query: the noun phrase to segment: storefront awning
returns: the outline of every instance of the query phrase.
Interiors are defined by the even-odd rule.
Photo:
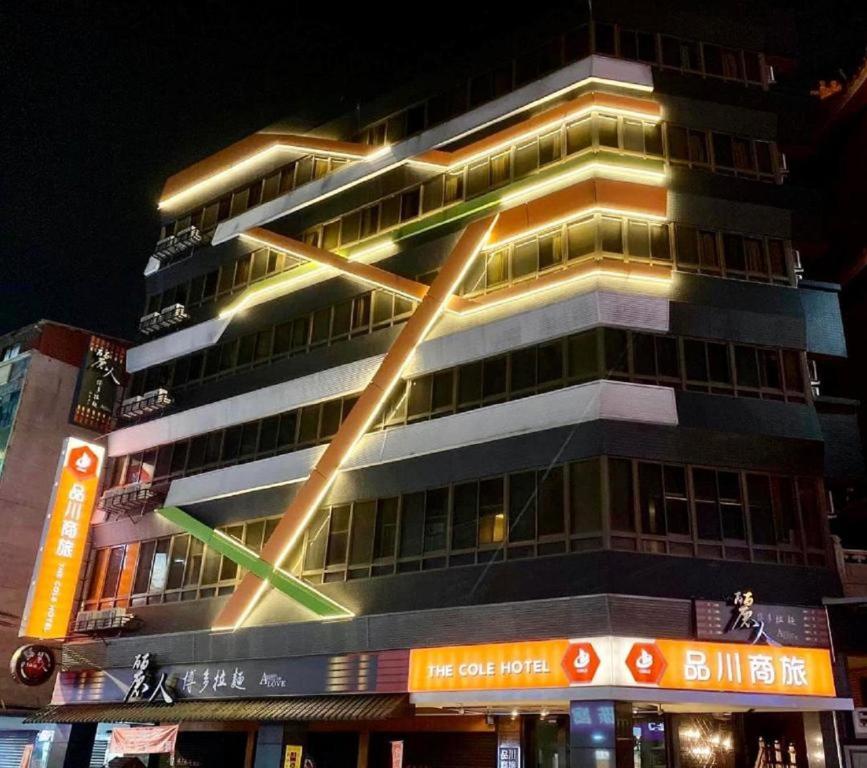
[[[409,714],[410,707],[407,694],[382,695],[317,696],[255,699],[180,701],[173,704],[125,703],[78,704],[51,705],[28,718],[27,723],[155,722],[165,723],[213,721],[314,721],[325,720],[338,721],[381,720]]]

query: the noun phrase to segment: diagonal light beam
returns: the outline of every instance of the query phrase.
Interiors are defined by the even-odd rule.
[[[470,265],[485,243],[497,219],[496,214],[472,223],[466,228],[432,284],[386,355],[379,368],[290,504],[262,551],[261,558],[274,572],[278,569],[295,544],[336,478],[343,464],[379,412],[417,347],[426,337],[442,314]],[[250,571],[244,577],[215,621],[214,629],[236,629],[241,626],[270,586],[269,579]]]

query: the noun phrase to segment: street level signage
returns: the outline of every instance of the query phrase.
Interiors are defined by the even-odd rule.
[[[527,642],[415,649],[410,653],[409,690],[415,692],[557,688],[584,686],[628,686],[784,695],[836,696],[829,651],[824,649],[678,640],[609,637],[589,639],[563,639]]]

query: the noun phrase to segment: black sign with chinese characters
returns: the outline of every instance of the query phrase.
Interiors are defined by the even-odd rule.
[[[740,592],[727,602],[699,600],[694,601],[696,637],[701,640],[753,643],[801,647],[830,648],[830,639],[825,611],[821,608],[771,605],[754,602],[745,597],[749,592]]]
[[[136,655],[133,665],[133,678],[124,698],[124,702],[160,702],[166,704],[173,704],[175,700],[174,692],[170,688],[170,683],[165,672],[157,673],[154,668],[153,658],[150,653]]]
[[[75,424],[102,432],[111,430],[115,406],[123,381],[125,366],[125,348],[118,344],[92,335],[79,376],[78,386],[71,419]]]
[[[157,670],[152,654],[139,654],[133,668],[105,670],[101,673],[62,673],[60,680],[62,695],[76,701],[165,701],[159,690],[160,685],[176,701],[187,699],[214,699],[347,693],[388,693],[406,690],[408,669],[408,651],[388,651],[378,653],[269,659],[241,659],[223,662],[188,664],[160,664]],[[148,688],[133,696],[133,690],[144,671],[143,682]]]

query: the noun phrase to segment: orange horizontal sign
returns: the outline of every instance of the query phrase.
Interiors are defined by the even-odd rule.
[[[836,696],[829,651],[825,649],[773,647],[764,645],[628,638],[599,637],[583,640],[553,640],[417,649],[410,653],[409,692],[431,692],[549,688],[589,685],[635,686],[725,692],[820,696]]]
[[[569,646],[568,639],[496,644],[417,649],[410,653],[409,692],[506,689],[568,686],[570,682],[561,664]]]
[[[655,644],[666,663],[657,685],[662,688],[793,695],[836,696],[829,650],[825,649],[784,647],[722,643],[689,642],[670,640],[656,640]]]
[[[58,639],[66,636],[84,558],[90,522],[98,487],[101,467],[105,449],[101,446],[74,438],[67,438],[62,451],[52,497],[19,635],[44,639]]]

